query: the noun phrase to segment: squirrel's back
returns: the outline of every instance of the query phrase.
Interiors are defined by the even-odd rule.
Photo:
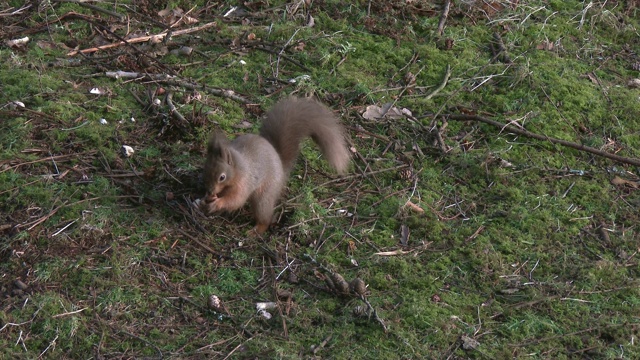
[[[274,147],[280,156],[286,174],[290,172],[300,151],[300,143],[307,137],[311,137],[320,148],[330,164],[340,173],[346,173],[350,158],[343,128],[339,121],[327,107],[313,100],[304,98],[290,97],[279,102],[266,114],[259,134],[267,139]]]

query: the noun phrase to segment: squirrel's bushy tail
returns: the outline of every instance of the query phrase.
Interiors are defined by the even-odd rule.
[[[291,97],[278,103],[265,115],[260,133],[265,138],[273,145],[280,156],[285,170],[288,174],[293,167],[300,150],[300,143],[307,137],[311,137],[319,147],[330,164],[340,173],[346,173],[350,158],[343,128],[330,109],[319,103],[310,99]]]

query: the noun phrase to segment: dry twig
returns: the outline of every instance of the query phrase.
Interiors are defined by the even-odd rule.
[[[451,4],[451,0],[446,0],[445,3],[439,22],[437,30],[437,36],[441,36],[444,30],[445,25],[450,9]]]
[[[115,78],[134,78],[143,81],[148,81],[172,86],[176,86],[191,90],[198,90],[206,92],[213,95],[231,99],[246,105],[252,103],[247,99],[239,95],[232,90],[226,89],[214,88],[186,81],[177,80],[170,75],[164,74],[148,74],[135,72],[117,71],[109,71],[104,73],[104,76]]]
[[[169,108],[170,113],[183,123],[187,123],[187,121],[185,117],[181,114],[173,103],[172,99],[173,95],[173,93],[171,92],[167,92],[167,94],[165,98],[165,100]]]
[[[169,33],[168,31],[164,31],[164,32],[154,35],[143,36],[105,45],[97,47],[80,50],[75,50],[67,54],[67,56],[73,56],[79,53],[85,54],[95,52],[102,50],[121,46],[126,44],[130,44],[144,42],[151,40],[158,41],[158,42],[164,39]],[[217,22],[211,22],[206,24],[199,26],[191,28],[173,31],[171,31],[171,36],[177,36],[191,33],[200,31],[215,26]]]
[[[437,88],[435,89],[430,93],[423,97],[424,101],[430,99],[437,94],[446,86],[451,75],[451,70],[450,65],[447,65],[443,79],[443,81],[439,84]]]
[[[523,129],[501,123],[501,122],[493,120],[477,115],[453,114],[444,114],[443,117],[450,120],[467,121],[477,121],[485,123],[516,134],[521,135],[543,141],[547,141],[553,144],[556,144],[586,152],[622,163],[638,166],[640,166],[640,159],[625,157],[580,144],[568,141],[534,133]]]

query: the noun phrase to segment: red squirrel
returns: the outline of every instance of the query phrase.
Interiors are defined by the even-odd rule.
[[[259,134],[244,134],[231,141],[224,135],[216,131],[209,140],[204,168],[204,182],[206,194],[202,201],[198,201],[200,208],[206,213],[238,210],[248,201],[256,222],[253,231],[259,235],[265,232],[271,224],[275,206],[285,186],[290,173],[300,152],[300,144],[306,137],[311,137],[321,150],[328,161],[340,174],[344,174],[348,167],[350,160],[344,129],[338,120],[327,107],[313,100],[304,98],[289,97],[277,103],[264,117]]]

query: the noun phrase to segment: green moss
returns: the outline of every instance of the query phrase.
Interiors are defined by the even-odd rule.
[[[173,1],[159,7],[187,11],[202,24],[217,20],[216,29],[172,37],[169,47],[184,43],[198,50],[191,57],[157,56],[166,67],[140,68],[130,47],[98,51],[70,67],[47,64],[65,56],[65,50],[42,45],[66,43],[71,33],[85,49],[96,42],[94,26],[78,18],[48,32],[30,34],[31,42],[23,49],[0,48],[0,216],[2,291],[7,311],[0,313],[2,324],[13,323],[0,331],[0,358],[37,358],[55,340],[42,357],[77,358],[89,354],[136,357],[167,356],[182,357],[335,358],[506,358],[637,357],[638,350],[627,344],[638,325],[629,316],[640,304],[636,259],[639,197],[633,188],[611,184],[613,175],[634,181],[635,168],[476,122],[437,119],[450,152],[441,152],[430,131],[431,113],[474,113],[507,123],[515,120],[527,130],[632,157],[640,156],[638,92],[626,83],[637,76],[630,50],[637,42],[638,16],[622,5],[559,1],[510,4],[494,13],[469,2],[454,2],[442,36],[436,39],[439,9],[413,2],[349,2],[333,0],[304,5],[283,1],[243,4],[250,14],[245,21],[231,17],[213,19],[238,4]],[[214,128],[231,135],[257,131],[261,113],[289,93],[317,96],[341,117],[354,150],[353,171],[344,177],[335,175],[312,142],[306,143],[277,211],[277,224],[259,240],[245,237],[252,221],[247,210],[205,218],[189,203],[202,195],[200,172],[206,139]],[[102,69],[178,73],[176,80],[194,81],[240,94],[255,104],[249,106],[201,91],[202,98],[186,105],[183,96],[194,92],[174,85],[99,77]],[[362,300],[329,291],[321,277],[328,267],[349,281],[359,276],[368,286],[367,300],[388,327],[387,333],[373,316],[358,315]],[[122,5],[99,5],[132,16],[131,28],[113,28],[119,35],[161,32],[161,27],[136,14],[157,18],[157,10]],[[96,12],[74,3],[63,3],[26,15],[23,26],[33,29],[70,11],[95,17]],[[158,85],[169,91],[185,122],[170,116],[163,105],[148,112],[130,96],[135,93],[144,101]],[[388,103],[410,110],[415,118],[365,120],[366,106]],[[500,32],[512,64],[495,61],[490,47],[495,32]],[[256,302],[277,302],[271,320],[256,314]],[[426,97],[440,82],[448,65],[453,73],[436,97]],[[460,346],[462,335],[475,338],[481,345],[469,351]],[[118,152],[122,144],[134,146],[136,155],[126,159]],[[207,306],[210,295],[220,296],[224,309]],[[14,110],[4,105],[18,99],[28,110]],[[29,285],[25,292],[16,291],[15,278]],[[87,92],[94,86],[108,92],[97,97]],[[416,76],[416,87],[406,87],[409,72]],[[275,52],[257,51],[256,44],[271,46]],[[278,296],[278,289],[288,289],[293,297]]]

